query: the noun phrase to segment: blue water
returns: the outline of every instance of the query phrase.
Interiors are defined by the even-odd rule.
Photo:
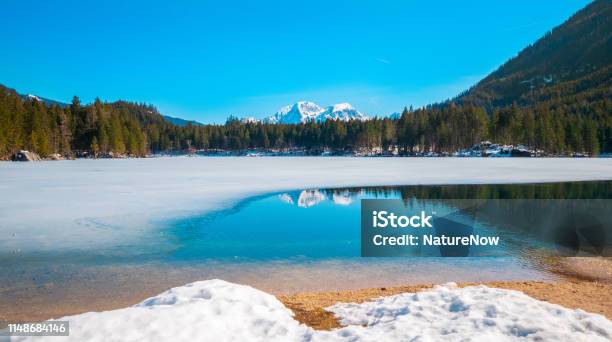
[[[420,187],[428,190],[418,192],[419,187],[398,187],[351,189],[314,189],[272,194],[246,200],[228,210],[166,222],[170,229],[166,232],[175,246],[162,258],[167,262],[200,262],[210,260],[224,260],[233,262],[278,260],[315,261],[330,259],[351,259],[360,257],[360,200],[365,199],[399,199],[408,200],[417,198],[428,199],[438,213],[450,210],[443,199],[465,191],[473,198],[502,198],[563,199],[610,198],[610,182],[591,182],[560,185],[525,185]],[[554,241],[543,240],[531,232],[506,225],[509,217],[473,223],[474,234],[500,236],[500,246],[488,249],[484,256],[528,259],[534,250],[555,252],[558,247]]]
[[[360,210],[358,196],[351,197],[352,203],[345,205],[337,205],[318,190],[306,190],[272,195],[247,201],[230,210],[173,222],[170,232],[177,240],[178,248],[168,256],[174,260],[230,259],[268,259],[306,258],[315,259],[355,257],[359,255],[359,244]],[[298,204],[300,196],[305,197],[313,193],[324,197],[318,203]],[[291,197],[294,203],[286,202]]]

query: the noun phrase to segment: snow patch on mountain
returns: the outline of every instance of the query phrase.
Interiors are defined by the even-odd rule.
[[[32,100],[41,101],[39,97],[35,95],[31,94],[28,94],[26,95],[27,99]]]
[[[341,103],[331,106],[327,107],[326,111],[320,114],[317,121],[334,120],[348,121],[353,120],[359,120],[363,121],[368,119],[368,117],[354,108],[353,106],[348,103]]]
[[[358,120],[365,120],[370,119],[366,115],[360,112],[348,103],[342,103],[329,106],[324,108],[313,102],[307,101],[301,101],[294,104],[283,107],[273,115],[263,120],[264,123],[281,124],[295,124],[304,123],[312,121],[317,122],[322,122],[328,120],[339,120],[343,121]]]
[[[291,105],[289,105],[282,108],[273,115],[265,119],[264,122],[268,123],[289,124],[302,123],[314,120],[316,119],[318,115],[325,111],[324,109],[313,102],[307,101],[301,101]]]

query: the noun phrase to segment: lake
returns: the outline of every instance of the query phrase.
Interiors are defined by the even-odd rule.
[[[45,308],[72,303],[74,310],[86,309],[104,294],[118,302],[128,301],[195,280],[215,278],[251,285],[273,293],[285,293],[399,285],[400,284],[516,280],[555,280],[559,276],[542,251],[551,246],[533,237],[489,222],[487,229],[498,229],[505,239],[497,254],[487,257],[442,258],[430,257],[360,258],[360,200],[365,199],[420,199],[438,200],[458,198],[473,199],[612,199],[612,181],[540,184],[501,185],[398,186],[332,189],[303,189],[248,198],[227,209],[179,218],[158,219],[150,223],[154,228],[143,231],[139,238],[122,240],[120,233],[114,242],[103,247],[90,248],[87,241],[83,241],[83,248],[57,249],[50,247],[43,251],[0,251],[0,268],[4,271],[0,279],[0,305],[25,305],[44,314]],[[91,222],[90,230],[118,229]]]

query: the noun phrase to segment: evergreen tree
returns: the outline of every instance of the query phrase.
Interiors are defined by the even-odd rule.
[[[94,158],[97,158],[99,150],[99,147],[98,142],[96,137],[95,136],[92,138],[91,147],[91,151]]]

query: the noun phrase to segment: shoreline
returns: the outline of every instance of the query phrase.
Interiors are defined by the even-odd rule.
[[[88,157],[56,158],[42,157],[38,160],[13,160],[9,158],[0,159],[0,163],[3,162],[20,164],[48,162],[60,162],[86,160],[132,160],[174,158],[172,159],[186,158],[261,158],[265,159],[276,158],[335,158],[358,159],[375,159],[379,158],[390,159],[464,159],[470,160],[487,159],[508,159],[513,160],[532,159],[573,160],[606,159],[612,159],[612,155],[608,154],[593,156],[543,156],[521,157],[513,157],[509,156],[499,157],[494,156],[490,157],[460,156],[433,156],[391,155],[309,155],[301,155],[297,154],[293,155],[267,155],[255,156],[235,154],[223,155],[199,155],[182,154],[178,155],[155,155],[120,157]]]
[[[601,314],[612,321],[612,258],[573,257],[552,259],[547,261],[554,265],[554,272],[561,277],[556,280],[519,280],[503,281],[459,282],[457,287],[484,285],[489,287],[520,291],[535,299],[559,305],[571,309],[581,309],[591,313]],[[383,287],[368,287],[353,289],[344,289],[332,291],[305,291],[287,294],[268,292],[275,297],[287,308],[293,312],[295,320],[317,330],[328,330],[342,327],[333,313],[324,309],[338,303],[361,303],[402,293],[413,293],[431,289],[436,285],[445,284],[439,283],[406,284]],[[122,309],[139,303],[164,291],[146,289],[144,294],[136,295],[125,295],[105,297],[104,301],[95,301],[96,305],[79,308],[79,302],[69,298],[63,305],[41,306],[42,311],[33,310],[23,305],[13,307],[11,311],[0,312],[0,321],[9,322],[21,322],[40,321],[81,314],[87,312],[101,312]]]
[[[554,282],[528,281],[469,283],[460,283],[456,285],[461,288],[471,286],[484,285],[488,287],[520,291],[533,298],[538,300],[560,305],[570,309],[581,309],[588,312],[602,315],[612,321],[612,282],[589,281],[573,279],[564,281]],[[370,288],[330,292],[301,293],[301,294],[277,296],[280,301],[294,313],[294,317],[297,321],[317,330],[329,330],[344,327],[332,313],[323,309],[337,303],[361,303],[402,293],[413,293],[432,289],[436,284],[422,284],[393,287]]]
[[[564,280],[554,281],[502,281],[457,283],[458,288],[483,285],[488,287],[519,291],[537,300],[557,304],[569,309],[581,309],[587,312],[602,315],[612,321],[612,280],[597,281],[574,278],[569,278]],[[430,290],[435,286],[441,284],[417,284],[388,287],[364,288],[359,289],[319,292],[304,292],[293,294],[275,296],[284,306],[293,312],[293,319],[316,330],[330,330],[343,327],[333,313],[324,309],[338,303],[362,303],[403,293],[413,293]],[[102,312],[122,309],[140,303],[143,299],[126,298],[115,300],[108,298],[106,304],[92,311],[75,310],[69,302],[64,306],[56,307],[53,311],[47,310],[43,316],[39,316],[35,319],[27,319],[32,313],[26,313],[23,307],[19,308],[8,314],[1,315],[4,322],[32,322],[56,319],[67,316],[79,315],[88,312]]]
[[[601,314],[612,321],[612,258],[584,257],[569,257],[567,258],[551,258],[547,260],[553,267],[554,272],[563,278],[555,281],[501,281],[479,282],[463,282],[456,285],[461,288],[469,286],[485,285],[489,287],[520,291],[535,299],[559,305],[571,309],[580,309],[592,313]],[[289,295],[282,295],[276,296],[285,306],[293,311],[296,320],[318,330],[327,330],[343,327],[332,313],[323,309],[339,302],[360,303],[402,293],[413,293],[432,289],[436,284],[418,284],[399,286],[370,288],[324,292],[308,292]]]

